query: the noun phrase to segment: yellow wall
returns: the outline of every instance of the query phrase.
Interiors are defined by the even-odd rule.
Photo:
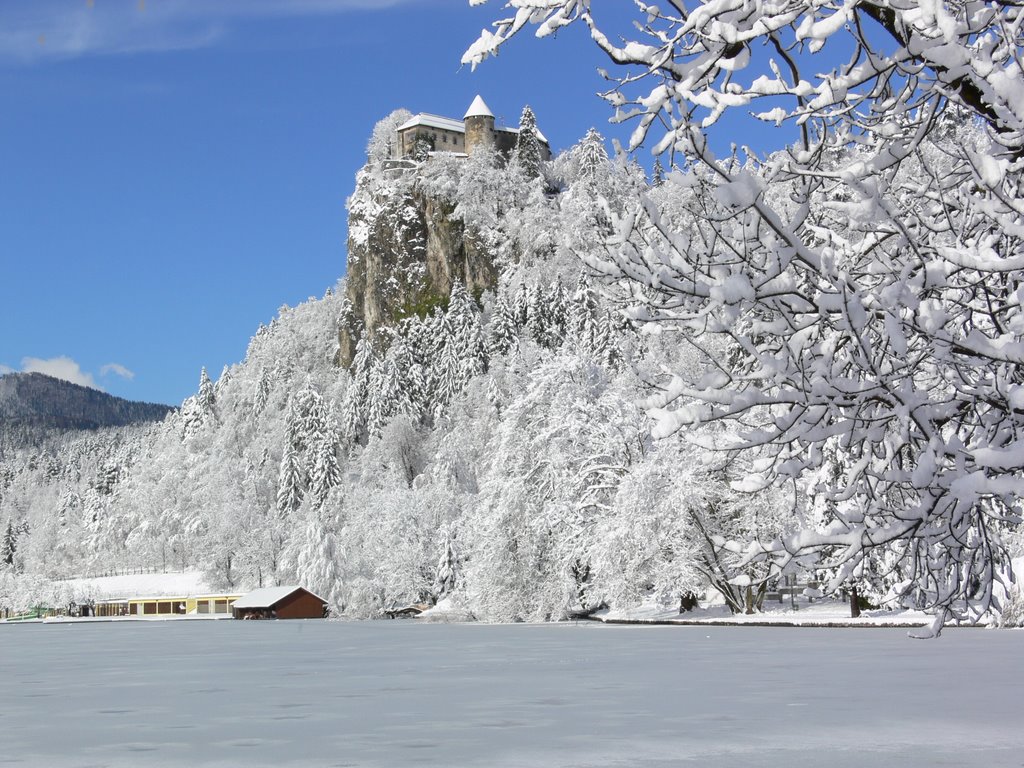
[[[198,614],[226,614],[230,613],[230,605],[241,596],[239,595],[218,594],[220,595],[186,596],[166,596],[158,598],[133,598],[128,600],[129,614],[133,616],[160,616]]]

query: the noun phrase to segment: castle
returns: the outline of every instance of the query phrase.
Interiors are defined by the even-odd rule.
[[[392,144],[392,158],[398,160],[412,157],[416,154],[417,142],[425,142],[432,152],[441,152],[470,157],[477,148],[488,146],[507,156],[515,148],[519,132],[518,128],[496,127],[495,117],[481,96],[477,95],[461,121],[455,119],[424,113],[416,115],[396,129],[397,138]],[[548,140],[537,130],[543,160],[549,160],[551,154]]]

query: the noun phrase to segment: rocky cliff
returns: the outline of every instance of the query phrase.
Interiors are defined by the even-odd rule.
[[[420,166],[410,165],[386,170],[378,166],[367,166],[358,177],[356,191],[349,200],[349,233],[346,281],[347,310],[339,329],[339,364],[348,366],[353,358],[358,340],[363,334],[375,339],[380,328],[390,326],[411,315],[423,315],[446,303],[454,280],[460,280],[475,297],[496,284],[497,271],[491,251],[457,215],[455,202],[432,185],[423,185]]]

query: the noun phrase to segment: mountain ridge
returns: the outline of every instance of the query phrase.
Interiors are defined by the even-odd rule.
[[[107,427],[115,427],[161,420],[176,408],[169,405],[132,401],[39,373],[11,373],[0,376],[0,428],[25,426],[37,428],[77,430],[92,430]]]

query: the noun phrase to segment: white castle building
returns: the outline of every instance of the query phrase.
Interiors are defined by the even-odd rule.
[[[419,113],[397,128],[397,139],[392,145],[393,160],[412,157],[415,153],[418,142],[423,141],[435,152],[442,152],[465,156],[471,155],[478,146],[491,146],[507,156],[515,147],[519,132],[518,128],[500,127],[495,126],[495,117],[481,96],[477,95],[461,121],[456,119],[425,113]],[[540,142],[543,159],[548,160],[551,154],[548,140],[537,130],[537,136]]]

